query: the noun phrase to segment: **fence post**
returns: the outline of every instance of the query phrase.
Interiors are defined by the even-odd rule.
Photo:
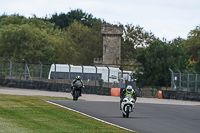
[[[29,76],[32,82],[32,76],[31,78],[30,71],[29,70],[27,61],[24,59],[23,59],[25,62],[25,81],[27,79],[27,75],[26,71],[28,71]]]
[[[187,74],[187,90],[189,93],[189,72],[186,70],[185,70]]]
[[[40,66],[41,64],[40,75],[40,81],[42,81],[42,75],[43,69],[42,71],[43,67],[43,65],[39,60]]]
[[[169,71],[171,72],[171,90],[173,90],[174,80],[174,73],[169,67]]]
[[[71,75],[70,77],[71,68],[70,64],[68,64],[69,68],[69,72],[68,76],[69,84],[70,86],[70,79]]]
[[[123,67],[120,66],[119,68],[121,71],[120,79],[121,78],[122,80],[123,76]]]
[[[106,66],[108,69],[108,89],[109,87],[109,80],[110,74],[110,70],[108,66]]]
[[[195,92],[197,92],[197,77],[198,75],[194,69],[193,71],[195,74]]]
[[[23,60],[25,63],[25,80],[27,80],[27,72],[26,74],[27,68],[27,62],[24,58]]]
[[[10,81],[12,78],[12,61],[9,59],[8,59],[10,63]]]
[[[179,69],[176,70],[179,72],[179,92],[181,89],[181,73]]]
[[[97,72],[97,68],[98,67],[94,66],[96,70],[95,77],[95,89],[96,87],[96,80]]]
[[[56,73],[56,65],[53,61],[52,63],[53,63],[55,67],[54,72],[54,83],[56,83],[57,74]]]
[[[82,64],[81,63],[82,71],[82,81],[83,79],[84,68]]]

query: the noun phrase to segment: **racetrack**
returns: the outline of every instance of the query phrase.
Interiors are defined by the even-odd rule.
[[[138,97],[138,99],[136,103],[134,112],[130,114],[130,118],[123,118],[120,110],[119,109],[119,103],[120,97],[108,96],[96,95],[82,94],[83,96],[79,98],[87,101],[66,101],[68,100],[60,101],[52,101],[54,102],[73,109],[103,120],[138,132],[145,133],[155,132],[162,133],[168,132],[175,133],[200,133],[200,106],[195,106],[200,104],[200,102],[196,101],[189,101],[169,99],[146,98],[142,98]],[[2,87],[0,85],[0,94],[23,95],[39,95],[44,96],[63,97],[72,98],[71,93],[61,92],[55,92],[36,90],[14,88]]]
[[[121,111],[119,109],[119,103],[117,102],[112,102],[90,101],[67,101],[56,100],[52,101],[50,102],[52,102],[78,111],[94,117],[105,121],[111,123],[115,124],[134,131],[144,133],[199,133],[200,131],[199,127],[200,125],[200,106],[175,105],[163,104],[138,103],[135,104],[135,107],[134,112],[131,113],[129,118],[123,118],[122,115]]]

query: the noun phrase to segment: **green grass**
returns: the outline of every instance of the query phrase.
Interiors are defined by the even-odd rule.
[[[101,122],[80,114],[51,104],[44,101],[45,100],[70,100],[65,98],[48,97],[40,96],[26,96],[6,95],[0,94],[0,133],[66,133],[64,132],[71,133],[92,133],[96,132],[105,133],[122,133],[131,132]]]

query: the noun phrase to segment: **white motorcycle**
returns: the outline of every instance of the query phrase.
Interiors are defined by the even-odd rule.
[[[123,117],[129,118],[127,117],[129,117],[129,113],[132,112],[133,112],[135,101],[132,97],[131,95],[126,95],[126,96],[123,100],[121,104],[122,113]]]

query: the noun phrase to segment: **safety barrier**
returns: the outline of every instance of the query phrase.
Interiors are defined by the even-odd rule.
[[[158,98],[161,99],[162,99],[162,91],[158,91]]]
[[[189,100],[200,101],[200,93],[194,92],[179,91],[173,91],[163,90],[162,93],[162,98],[166,99],[170,99],[185,100]]]
[[[121,88],[111,88],[111,96],[120,96],[120,92]]]
[[[32,89],[43,90],[49,91],[66,92],[70,92],[71,90],[71,86],[70,84],[56,83],[52,83],[40,81],[21,80],[14,79],[10,80],[11,79],[5,79],[2,84],[2,86],[4,86],[16,88]],[[89,94],[107,95],[111,95],[111,90],[110,88],[102,87],[98,87],[86,85],[82,92],[82,93]]]

